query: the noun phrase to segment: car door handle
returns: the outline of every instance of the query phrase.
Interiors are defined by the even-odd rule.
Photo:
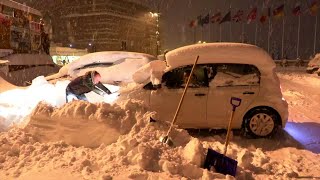
[[[250,91],[247,91],[243,92],[243,94],[255,94],[255,93]]]
[[[205,96],[207,94],[201,93],[196,93],[195,96]]]

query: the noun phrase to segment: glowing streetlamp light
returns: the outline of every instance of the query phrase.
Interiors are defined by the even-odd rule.
[[[160,18],[160,13],[154,12],[156,13],[150,12],[149,12],[152,18],[156,18],[156,25],[157,29],[155,33],[156,35],[156,52],[157,56],[159,54],[160,44],[160,26],[159,22]]]

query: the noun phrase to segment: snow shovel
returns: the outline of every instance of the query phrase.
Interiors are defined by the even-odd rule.
[[[160,138],[160,141],[163,143],[167,143],[165,144],[171,145],[173,144],[171,138],[170,140],[169,135],[176,120],[182,104],[184,99],[184,97],[187,91],[189,84],[191,78],[195,67],[198,61],[199,57],[198,55],[194,63],[189,76],[186,84],[182,95],[176,111],[174,117],[172,121],[169,129],[166,135],[166,136]]]
[[[228,126],[226,138],[224,146],[224,150],[223,154],[221,154],[209,148],[207,154],[204,165],[204,168],[210,170],[212,166],[215,168],[216,172],[218,172],[226,175],[227,174],[231,175],[235,177],[237,168],[237,161],[230,158],[226,156],[227,148],[229,142],[230,136],[231,126],[234,114],[235,111],[237,107],[239,107],[241,103],[241,99],[240,98],[232,97],[230,101],[230,103],[233,107],[231,115]]]

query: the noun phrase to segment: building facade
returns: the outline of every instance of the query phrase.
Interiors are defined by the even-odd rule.
[[[52,35],[51,40],[55,43],[63,46],[81,49],[87,48],[89,52],[119,50],[139,52],[151,54],[156,54],[157,43],[156,34],[157,29],[156,24],[156,19],[151,16],[149,8],[139,3],[129,0],[72,0],[74,1],[64,0],[54,1],[48,2],[43,0],[43,4],[38,1],[28,1],[30,5],[43,11],[44,16],[44,20],[52,25]]]

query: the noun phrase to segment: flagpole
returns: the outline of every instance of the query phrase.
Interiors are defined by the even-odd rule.
[[[258,28],[257,24],[258,24],[256,21],[255,30],[255,45],[257,45],[257,28],[258,30],[257,26]]]
[[[314,44],[313,55],[317,54],[316,53],[316,44],[317,30],[317,17],[318,17],[316,13],[315,25],[314,38]]]
[[[270,17],[269,15],[268,22],[268,33],[267,35],[268,37],[267,36],[268,40],[267,38],[268,43],[267,41],[268,45],[268,53],[270,53],[270,32],[271,22]]]
[[[221,25],[219,25],[219,35],[220,33],[219,38],[220,43],[222,39],[221,35],[222,31],[221,33],[222,29],[221,31]]]
[[[209,14],[209,38],[208,42],[211,42],[211,25],[210,21],[211,13],[211,9],[209,12],[210,16]]]
[[[203,25],[201,28],[201,39],[199,40],[203,41]]]
[[[282,54],[281,55],[283,59],[284,57],[284,30],[285,24],[284,26],[285,22],[285,17],[283,17],[283,21],[282,34]]]
[[[194,38],[193,36],[194,42],[195,44],[196,42],[196,31],[197,27],[194,27],[194,33],[193,34]]]
[[[230,22],[230,26],[228,27],[230,27],[229,32],[229,38],[231,43],[232,41],[232,24],[230,20],[229,24]]]
[[[298,33],[297,46],[297,60],[299,57],[299,49],[300,35],[300,22],[301,18],[299,14],[298,21]]]
[[[244,23],[242,23],[242,43],[244,43]]]

